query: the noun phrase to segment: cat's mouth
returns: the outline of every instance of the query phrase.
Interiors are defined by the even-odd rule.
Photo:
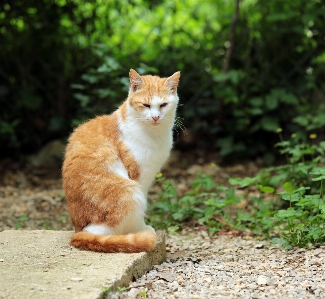
[[[160,125],[161,124],[161,120],[159,118],[157,119],[153,119],[149,120],[149,123],[154,126]]]

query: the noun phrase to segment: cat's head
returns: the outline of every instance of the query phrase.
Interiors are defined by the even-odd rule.
[[[146,75],[141,77],[135,70],[131,69],[129,74],[130,76],[130,87],[128,99],[132,115],[137,118],[136,119],[154,126],[162,125],[165,123],[172,123],[174,120],[176,108],[179,100],[177,93],[177,88],[180,76],[180,72],[176,72],[171,76],[167,78],[161,78],[157,76]]]

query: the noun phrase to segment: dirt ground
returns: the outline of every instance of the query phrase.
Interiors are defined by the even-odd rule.
[[[42,229],[69,230],[73,229],[69,216],[62,186],[61,172],[59,168],[38,168],[27,165],[23,166],[21,163],[9,160],[0,161],[0,231],[8,229]],[[251,161],[230,166],[220,166],[220,158],[212,154],[174,151],[171,156],[168,163],[162,170],[164,176],[175,181],[179,195],[185,193],[189,188],[197,173],[207,173],[214,177],[217,182],[221,184],[226,184],[229,176],[236,177],[252,176],[256,174],[259,169],[260,162]],[[149,202],[154,199],[159,190],[159,184],[153,184],[148,196]]]

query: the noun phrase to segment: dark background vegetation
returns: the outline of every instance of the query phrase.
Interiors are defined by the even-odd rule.
[[[36,151],[52,139],[66,139],[73,127],[95,115],[112,112],[126,98],[128,87],[128,74],[130,67],[142,74],[157,74],[161,76],[169,76],[179,69],[182,73],[179,94],[182,103],[178,113],[188,131],[187,139],[181,133],[177,146],[182,148],[218,151],[225,159],[262,157],[266,163],[272,163],[276,157],[273,145],[278,139],[276,132],[281,127],[285,136],[289,138],[293,132],[299,139],[308,138],[309,133],[317,133],[318,139],[323,139],[325,120],[325,0],[296,0],[292,1],[274,0],[205,0],[154,1],[138,0],[96,0],[92,1],[72,0],[1,0],[0,8],[0,155],[19,157]]]

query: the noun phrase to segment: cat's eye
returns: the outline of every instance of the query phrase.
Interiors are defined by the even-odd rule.
[[[143,103],[143,106],[149,108],[150,108],[150,105],[148,104]]]
[[[167,106],[168,103],[164,103],[160,105],[160,108]]]

